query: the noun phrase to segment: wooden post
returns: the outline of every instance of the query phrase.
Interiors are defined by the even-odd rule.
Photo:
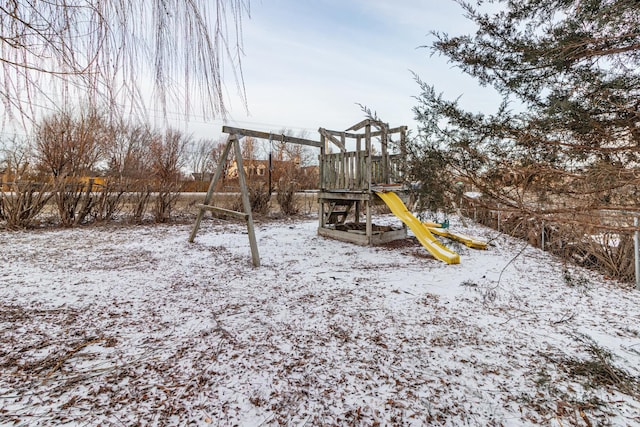
[[[366,221],[366,228],[367,244],[370,245],[372,244],[372,225],[371,208],[372,198],[371,200],[372,194],[370,198],[370,199],[365,201]]]
[[[321,134],[320,138],[321,140],[320,152],[319,163],[319,188],[320,192],[324,192],[326,188],[326,178],[325,173],[326,166],[325,162],[326,144],[326,140],[325,136]],[[325,221],[325,215],[324,200],[318,198],[319,212],[319,227],[324,228],[326,224]]]
[[[640,291],[640,236],[638,228],[638,214],[636,213],[634,217],[634,227],[636,228],[634,232],[634,259],[635,275],[635,279],[636,289]]]
[[[362,146],[362,139],[361,135],[357,135],[356,140],[356,151],[355,168],[356,166],[355,173],[355,184],[357,188],[361,188],[363,183],[363,173],[364,173],[361,160]],[[357,212],[359,212],[359,204],[357,207]]]
[[[371,176],[372,172],[371,168],[372,162],[371,156],[372,152],[371,133],[371,126],[369,122],[365,127],[365,142],[367,155],[366,166],[366,174],[368,186],[367,185],[367,190],[369,194],[369,199],[365,201],[366,229],[366,234],[368,246],[372,244],[372,231],[371,204],[373,196],[371,190],[371,183],[372,185]]]
[[[370,191],[372,182],[372,160],[371,156],[372,154],[371,131],[371,125],[367,124],[365,128],[365,143],[367,156],[366,163],[366,168],[365,175],[367,180],[368,186],[367,190]]]
[[[390,177],[389,170],[390,166],[388,150],[387,143],[388,134],[387,133],[388,126],[383,125],[381,132],[381,146],[382,156],[381,160],[382,174],[382,178],[383,184],[390,184]]]
[[[400,152],[401,158],[400,169],[400,173],[403,181],[406,182],[408,174],[407,173],[407,158],[406,135],[406,127],[402,125],[400,133]]]
[[[234,141],[236,160],[238,168],[238,174],[242,197],[244,211],[247,215],[247,225],[253,263],[255,267],[260,267],[260,261],[254,227],[251,206],[249,198],[248,189],[245,174],[243,167],[242,154],[240,144],[237,138]]]
[[[326,170],[325,158],[327,151],[327,144],[325,136],[321,134],[320,138],[321,142],[320,150],[319,165],[319,188],[321,191],[325,190],[326,173],[325,168]]]

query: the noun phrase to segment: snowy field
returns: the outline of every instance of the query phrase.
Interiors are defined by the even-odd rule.
[[[116,226],[0,233],[0,425],[93,425],[312,426],[348,425],[551,426],[640,425],[640,292],[580,269],[564,266],[550,255],[478,225],[463,226],[453,218],[452,229],[492,241],[487,252],[445,242],[461,254],[461,264],[449,266],[428,256],[427,252],[411,240],[392,247],[361,247],[316,236],[316,220],[257,223],[257,231],[262,267],[252,268],[246,229],[242,224],[205,219],[194,244],[186,242],[192,225]]]

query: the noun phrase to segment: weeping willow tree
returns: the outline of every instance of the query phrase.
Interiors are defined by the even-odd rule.
[[[224,115],[226,108],[223,70],[230,71],[239,94],[244,101],[244,88],[241,70],[242,39],[241,28],[244,16],[249,14],[249,0],[51,0],[45,1],[7,0],[0,3],[0,96],[5,118],[17,118],[25,121],[34,120],[41,109],[57,109],[78,103],[116,108],[126,105],[130,112],[140,113],[150,107],[159,108],[166,113],[168,105],[188,114],[195,104],[201,105],[202,113],[209,118]]]

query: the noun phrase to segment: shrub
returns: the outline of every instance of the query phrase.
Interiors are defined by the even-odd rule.
[[[288,182],[286,183],[280,183],[277,190],[277,201],[280,206],[281,212],[285,215],[290,216],[298,214],[300,209],[296,195],[296,187],[295,183]]]

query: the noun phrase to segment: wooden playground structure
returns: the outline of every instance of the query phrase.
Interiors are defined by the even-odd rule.
[[[333,131],[322,128],[318,129],[321,136],[320,177],[318,200],[319,208],[319,221],[318,234],[323,236],[363,245],[375,245],[405,238],[408,233],[405,225],[400,228],[380,227],[373,223],[372,206],[383,203],[376,193],[383,191],[405,191],[402,166],[405,155],[406,126],[391,128],[386,124],[376,120],[367,119],[351,127],[345,131]],[[334,154],[329,148],[331,143],[340,150]],[[356,148],[349,152],[348,147]],[[349,223],[350,214],[353,221]]]
[[[375,195],[381,188],[402,189],[401,157],[404,149],[407,127],[403,126],[390,129],[388,125],[378,120],[367,119],[343,131],[332,131],[320,127],[320,141],[233,127],[223,126],[223,133],[228,134],[227,142],[203,202],[197,206],[199,210],[189,241],[193,243],[205,211],[231,216],[246,221],[254,266],[260,266],[260,261],[248,192],[247,182],[242,160],[240,141],[244,136],[310,146],[319,149],[319,221],[318,234],[328,237],[363,245],[380,244],[406,237],[407,231],[405,226],[399,229],[388,227],[377,227],[373,224],[372,206],[381,200]],[[221,177],[224,165],[233,148],[238,166],[238,178],[242,197],[243,213],[214,206],[212,200],[217,183]],[[391,153],[390,144],[394,135],[398,138],[395,142],[401,153]],[[346,222],[351,214],[353,222]]]
[[[405,157],[407,126],[392,128],[378,120],[366,119],[343,131],[335,131],[319,128],[320,141],[258,131],[224,126],[222,131],[228,135],[227,143],[210,184],[203,204],[198,205],[199,211],[189,241],[193,242],[205,212],[209,211],[246,220],[253,263],[258,268],[260,261],[240,144],[241,138],[250,137],[304,145],[319,149],[319,190],[318,195],[319,217],[318,235],[362,245],[378,245],[407,237],[407,227],[411,228],[418,241],[436,258],[449,264],[459,264],[460,256],[441,244],[432,234],[436,234],[460,241],[471,247],[485,248],[487,244],[464,235],[435,229],[441,225],[423,223],[410,213],[401,197],[407,194],[406,179],[403,167]],[[242,196],[243,212],[238,212],[214,206],[212,200],[216,186],[232,148],[235,150],[239,182]],[[373,206],[385,203],[403,223],[400,227],[374,225],[373,220]]]

